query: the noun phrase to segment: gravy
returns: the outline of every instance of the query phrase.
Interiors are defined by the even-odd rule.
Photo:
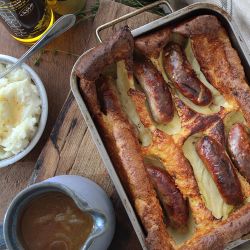
[[[23,212],[18,223],[20,240],[26,250],[79,250],[86,240],[92,229],[93,225],[93,221],[91,215],[80,210],[69,196],[59,192],[48,192],[35,198],[28,203]]]

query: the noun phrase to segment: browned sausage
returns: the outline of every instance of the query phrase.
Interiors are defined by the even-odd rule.
[[[210,173],[217,187],[225,202],[231,205],[239,205],[243,200],[243,195],[241,189],[240,183],[237,176],[232,163],[230,159],[226,153],[222,145],[215,140],[208,136],[204,136],[197,142],[196,147],[197,152],[199,156],[205,165],[207,169]]]
[[[194,103],[198,105],[203,106],[208,105],[212,99],[212,95],[209,89],[199,80],[187,59],[180,45],[173,43],[171,43],[164,48],[163,62],[165,71],[168,76],[173,83],[180,92]]]
[[[228,146],[230,154],[235,166],[236,166],[239,171],[246,179],[250,184],[250,137],[244,125],[238,123],[234,125],[233,126],[229,132],[228,141]]]
[[[154,119],[157,123],[161,123],[165,124],[172,120],[174,113],[174,108],[171,95],[167,85],[163,78],[161,74],[155,67],[150,60],[145,57],[141,55],[135,55],[134,60],[134,73],[136,78],[144,90],[147,97],[152,115]]]
[[[142,54],[148,57],[159,58],[160,54],[162,50],[170,40],[172,33],[172,29],[169,27],[164,27],[159,30],[153,31],[149,33],[136,38],[135,43],[135,49],[141,53]]]
[[[156,190],[161,203],[164,208],[169,220],[171,225],[176,228],[184,228],[187,224],[189,214],[189,210],[187,201],[183,197],[171,177],[167,172],[160,168],[152,165],[146,164],[146,168],[149,175]]]

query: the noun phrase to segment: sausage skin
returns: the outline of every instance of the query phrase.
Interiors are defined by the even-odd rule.
[[[159,30],[153,31],[148,34],[143,35],[136,38],[135,43],[135,50],[136,50],[142,54],[150,58],[152,57],[157,59],[160,55],[161,50],[163,49],[170,40],[172,32],[171,28],[169,27],[165,27]]]
[[[196,147],[196,151],[210,173],[218,189],[224,200],[227,204],[234,205],[238,205],[243,202],[243,195],[241,189],[240,183],[235,171],[232,163],[230,159],[226,153],[222,145],[221,145],[215,140],[208,136],[204,136],[197,142]]]
[[[246,178],[246,179],[250,184],[250,137],[244,125],[237,123],[235,124],[234,124],[230,130],[228,137],[228,147],[231,158],[232,159],[234,164],[242,175]]]
[[[188,219],[189,215],[189,210],[187,201],[183,197],[171,177],[167,172],[160,168],[154,166],[150,164],[146,164],[146,168],[149,175],[163,207],[167,215],[171,225],[175,228],[184,228],[187,224]]]
[[[187,59],[180,45],[175,43],[171,43],[164,48],[163,61],[164,69],[166,73],[175,86],[183,95],[189,99],[194,103],[200,106],[205,106],[209,104],[212,99],[212,95],[209,89],[199,80]]]
[[[172,120],[174,113],[174,108],[172,99],[171,94],[166,83],[163,78],[161,74],[155,67],[150,60],[145,57],[141,55],[135,55],[134,60],[134,73],[136,78],[145,92],[147,97],[152,115],[154,120],[158,123],[165,124]]]

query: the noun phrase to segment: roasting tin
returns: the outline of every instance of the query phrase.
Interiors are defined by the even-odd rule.
[[[215,15],[222,23],[229,35],[232,44],[239,54],[247,79],[250,80],[250,53],[235,23],[230,15],[219,7],[218,6],[206,3],[196,3],[174,12],[168,2],[164,1],[158,1],[145,8],[140,9],[112,21],[97,28],[96,33],[98,38],[101,42],[100,31],[114,25],[146,10],[154,6],[162,4],[166,4],[172,13],[147,24],[132,31],[132,35],[136,37],[166,25],[179,23],[183,20],[205,14]],[[91,134],[109,174],[118,193],[129,217],[143,249],[146,250],[145,237],[141,226],[138,220],[134,210],[122,185],[106,150],[101,138],[84,101],[79,91],[77,77],[75,71],[75,67],[74,65],[70,79],[71,89],[74,95]],[[225,249],[229,250],[249,240],[250,238],[250,233],[240,239],[233,242],[229,243]],[[75,64],[77,64],[82,56],[88,52],[87,51],[79,58]]]

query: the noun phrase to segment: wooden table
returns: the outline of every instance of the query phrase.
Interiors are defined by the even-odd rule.
[[[26,157],[17,163],[7,168],[0,169],[0,220],[2,220],[7,207],[12,198],[29,183],[34,167],[39,155],[39,161],[36,166],[39,170],[37,180],[41,180],[54,175],[69,173],[78,174],[83,174],[79,169],[72,170],[72,166],[77,163],[77,156],[72,156],[68,160],[64,158],[64,150],[72,150],[72,155],[74,155],[74,148],[70,147],[73,136],[67,134],[70,129],[71,124],[67,124],[67,119],[72,120],[72,116],[76,116],[78,120],[77,126],[73,129],[74,133],[84,135],[86,145],[86,149],[82,149],[80,153],[84,155],[93,155],[87,160],[93,164],[97,164],[104,169],[102,163],[88,132],[85,124],[73,99],[71,94],[68,96],[69,90],[69,78],[72,67],[78,56],[82,54],[90,45],[94,46],[97,42],[94,38],[94,33],[96,26],[129,12],[132,9],[128,7],[121,7],[113,2],[102,0],[98,13],[95,19],[85,21],[79,24],[47,46],[45,51],[41,56],[39,53],[31,58],[28,62],[40,76],[45,86],[48,95],[49,105],[49,114],[47,126],[41,140],[34,150]],[[113,201],[116,209],[119,211],[116,234],[112,243],[110,249],[127,249],[136,250],[141,248],[125,212],[119,200],[114,193]],[[16,57],[20,57],[28,48],[18,43],[11,37],[1,23],[0,25],[0,54],[6,54]],[[112,196],[114,189],[107,174],[103,172],[97,182],[102,185],[106,183],[106,191]],[[130,27],[140,26],[157,17],[155,15],[144,14],[134,22],[130,22]],[[53,147],[51,137],[56,136],[60,148],[58,150],[60,156],[53,154]],[[48,164],[56,162],[57,166],[51,169],[45,167]],[[41,57],[41,61],[39,66],[34,65],[36,59]],[[73,114],[65,113],[69,107],[77,114]],[[87,8],[96,1],[94,0],[87,0]],[[62,110],[58,119],[57,118],[60,111],[67,96],[68,98]],[[56,124],[51,135],[50,133],[56,121]],[[87,177],[91,177],[91,173],[86,173]],[[63,129],[59,131],[58,127],[63,127]],[[47,143],[43,151],[42,150],[47,140]],[[96,153],[90,153],[93,149]],[[76,162],[72,162],[76,157]],[[69,116],[65,118],[65,114]]]

